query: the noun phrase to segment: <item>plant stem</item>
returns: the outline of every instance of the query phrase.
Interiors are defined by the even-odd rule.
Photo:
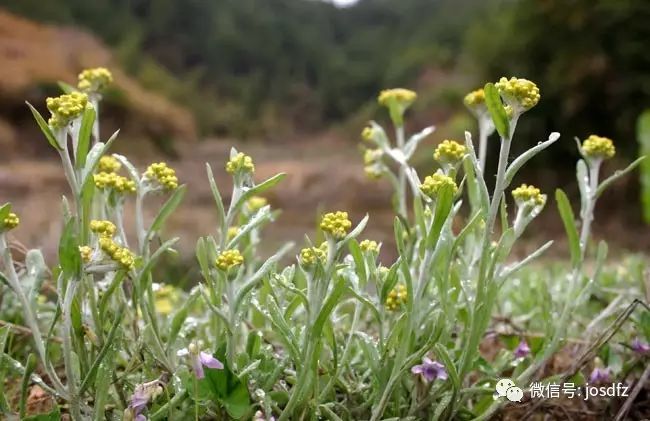
[[[406,189],[406,170],[404,165],[399,165],[398,174],[398,186],[399,188],[397,192],[398,204],[398,211],[400,215],[406,219],[407,218]],[[396,127],[396,140],[398,149],[403,152],[405,144],[405,136],[404,129],[403,125]]]

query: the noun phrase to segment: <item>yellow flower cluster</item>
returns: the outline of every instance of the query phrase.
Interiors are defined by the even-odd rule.
[[[125,269],[132,269],[135,265],[135,256],[128,248],[119,246],[111,237],[106,236],[102,236],[99,240],[99,244],[102,251],[108,255],[112,260],[118,263]]]
[[[545,204],[546,200],[546,195],[542,194],[539,188],[533,186],[531,185],[523,184],[517,188],[512,191],[512,195],[516,202],[522,204],[530,203],[536,206],[540,206]]]
[[[509,80],[503,76],[495,85],[495,86],[500,94],[509,105],[516,104],[524,110],[527,110],[533,107],[539,102],[540,96],[540,92],[535,83],[527,79],[512,77]]]
[[[57,97],[50,97],[46,99],[46,105],[52,115],[48,122],[51,127],[58,128],[63,128],[71,121],[81,116],[85,109],[88,103],[88,98],[86,94],[78,92],[71,92],[73,93],[61,95]]]
[[[596,158],[607,159],[612,158],[615,154],[615,147],[612,140],[608,138],[595,135],[591,135],[582,143],[582,149],[585,155],[589,157]]]
[[[79,75],[78,89],[84,92],[100,92],[113,82],[113,77],[111,73],[108,69],[101,67],[95,68],[83,70]]]
[[[364,152],[364,156],[363,160],[365,165],[372,165],[378,162],[382,158],[383,154],[382,150],[378,149],[366,149]]]
[[[420,187],[421,191],[426,195],[433,198],[443,186],[451,186],[453,194],[457,192],[457,186],[455,182],[452,178],[441,173],[434,173],[433,175],[427,176],[423,182]]]
[[[115,234],[116,230],[116,226],[110,221],[106,220],[91,220],[90,223],[90,230],[95,233],[103,237],[111,237]]]
[[[220,253],[216,260],[216,267],[223,271],[227,271],[232,268],[240,265],[243,263],[244,259],[239,250],[235,249],[229,249],[231,250],[226,250]]]
[[[267,205],[268,202],[266,198],[259,196],[252,196],[247,200],[246,204],[248,208],[251,212],[255,212],[263,207]]]
[[[442,163],[455,163],[461,160],[464,156],[466,152],[466,147],[463,145],[453,140],[443,140],[437,147],[434,153],[434,159]]]
[[[88,246],[79,246],[79,251],[81,258],[84,263],[88,263],[91,261],[92,253],[92,248]]]
[[[93,175],[93,180],[96,187],[100,189],[113,189],[120,193],[136,193],[136,183],[132,180],[114,173],[100,172]]]
[[[395,311],[399,309],[403,305],[407,302],[408,294],[405,285],[399,284],[390,291],[386,300],[386,308],[391,311]]]
[[[329,213],[325,214],[321,220],[320,227],[324,232],[329,234],[336,239],[342,239],[346,236],[348,231],[352,225],[351,221],[348,218],[348,212],[336,211],[338,212]]]
[[[235,238],[239,233],[240,232],[240,228],[236,226],[228,228],[227,233],[227,237],[228,241],[229,241]]]
[[[163,285],[154,290],[155,307],[156,311],[164,315],[168,315],[171,314],[179,300],[179,294],[178,289],[171,285]]]
[[[0,227],[1,230],[7,230],[7,231],[15,228],[19,225],[20,221],[20,220],[16,213],[10,212],[4,219],[1,224]]]
[[[100,158],[97,168],[98,172],[111,173],[117,173],[121,168],[121,163],[114,157],[109,155],[105,155]]]
[[[366,239],[366,240],[361,241],[359,245],[362,251],[367,252],[379,253],[379,248],[380,248],[377,242],[375,241]]]
[[[408,107],[416,100],[417,96],[416,92],[407,89],[399,88],[389,89],[381,91],[378,97],[378,104],[385,106],[391,106],[391,104],[396,104],[403,107]]]
[[[467,94],[464,98],[464,103],[466,106],[471,108],[479,106],[484,105],[485,101],[485,97],[484,90],[481,88]]]
[[[227,162],[225,168],[228,173],[233,174],[238,173],[236,172],[254,173],[255,167],[253,161],[251,157],[243,153],[239,152]]]
[[[323,242],[319,247],[313,247],[303,248],[300,253],[300,264],[307,267],[315,265],[319,261],[322,263],[324,263],[327,256],[327,249],[328,251],[327,243]]]
[[[370,142],[374,138],[375,130],[372,126],[366,126],[362,131],[361,136],[364,141]]]
[[[156,180],[161,186],[167,190],[175,190],[178,186],[178,179],[176,175],[175,170],[170,167],[164,162],[160,162],[149,165],[145,173],[145,177],[150,180]]]

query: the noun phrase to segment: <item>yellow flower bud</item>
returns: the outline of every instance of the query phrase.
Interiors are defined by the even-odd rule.
[[[0,231],[7,231],[11,230],[15,228],[19,225],[20,221],[20,219],[17,215],[16,213],[10,212],[4,219],[0,225]]]
[[[246,204],[248,208],[251,212],[254,212],[260,209],[268,204],[268,202],[266,198],[259,196],[253,196],[247,200]]]
[[[320,227],[325,233],[329,234],[335,238],[339,240],[344,238],[347,234],[348,230],[351,228],[352,224],[348,217],[348,212],[336,211],[338,212],[329,213],[325,214],[321,220]]]
[[[255,167],[253,161],[251,157],[240,152],[233,157],[228,161],[225,168],[228,173],[233,174],[240,172],[247,173],[254,173]]]
[[[359,245],[362,251],[367,252],[378,253],[380,248],[380,247],[376,241],[366,239],[360,242]]]
[[[522,112],[528,110],[533,107],[539,102],[540,96],[540,92],[535,83],[529,80],[520,78],[513,77],[509,79],[502,77],[495,85],[499,93],[507,104],[513,107],[514,111]]]
[[[324,263],[327,256],[327,243],[322,243],[326,246],[321,245],[321,247],[313,247],[303,248],[300,253],[300,264],[306,267],[314,266],[318,262]]]
[[[116,226],[111,222],[107,220],[91,220],[90,223],[90,230],[95,233],[103,237],[111,237],[115,234],[116,230]]]
[[[405,285],[399,284],[390,291],[386,300],[386,308],[391,311],[396,311],[406,303],[408,299],[408,295]]]
[[[93,92],[100,92],[113,82],[113,78],[111,72],[107,69],[102,67],[83,70],[79,75],[78,89],[84,92],[90,93]]]
[[[227,233],[227,237],[228,241],[232,240],[233,239],[239,234],[240,230],[240,228],[235,226],[236,227],[232,227],[228,228]]]
[[[46,104],[52,115],[49,121],[50,126],[57,128],[63,128],[73,120],[80,117],[84,111],[88,103],[88,98],[86,94],[78,92],[71,92],[73,93],[61,95],[58,97],[50,97],[46,99]]]
[[[463,158],[466,153],[466,147],[463,145],[453,140],[443,140],[437,147],[434,153],[434,159],[441,163],[455,163],[459,162]]]
[[[116,173],[121,169],[121,165],[119,161],[114,157],[109,155],[105,155],[100,158],[97,168],[98,172],[112,173]]]
[[[545,204],[546,200],[546,195],[542,194],[539,188],[537,188],[531,185],[523,184],[517,188],[512,191],[512,195],[515,200],[519,205],[530,204],[534,206],[541,206]]]
[[[227,271],[232,268],[240,265],[245,261],[239,250],[235,249],[229,249],[231,250],[226,250],[220,253],[216,260],[216,267],[223,271]]]
[[[456,193],[458,188],[455,182],[452,178],[441,173],[433,173],[435,174],[426,177],[424,181],[420,186],[420,188],[423,193],[433,199],[437,194],[441,187],[446,186],[451,186],[453,193]]]
[[[160,162],[149,165],[145,173],[145,179],[156,183],[160,185],[163,189],[168,190],[175,190],[178,186],[178,179],[176,175],[175,170],[170,167],[164,162]]]
[[[485,106],[485,97],[484,90],[481,88],[467,94],[464,98],[464,103],[468,108],[472,109],[476,107]]]
[[[612,158],[615,154],[615,147],[612,140],[608,138],[595,135],[591,135],[583,142],[582,147],[583,153],[588,157],[592,158],[607,159]]]
[[[81,258],[84,263],[88,263],[91,261],[92,253],[92,248],[88,246],[79,246],[79,250]]]
[[[416,92],[407,89],[399,88],[395,88],[381,91],[378,97],[378,104],[389,107],[393,104],[399,104],[401,107],[406,108],[408,107],[416,100],[417,96]]]

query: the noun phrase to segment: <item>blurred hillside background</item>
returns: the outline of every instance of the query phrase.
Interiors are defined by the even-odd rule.
[[[116,75],[116,86],[107,96],[102,112],[103,136],[122,127],[117,149],[134,157],[141,164],[164,157],[178,169],[180,180],[189,184],[190,194],[172,229],[192,233],[186,241],[191,248],[197,236],[213,229],[216,223],[203,168],[205,160],[221,168],[231,144],[255,157],[260,178],[281,170],[289,173],[288,181],[269,200],[285,212],[269,235],[278,240],[301,240],[303,233],[312,233],[318,211],[334,208],[350,209],[354,216],[371,213],[370,235],[388,242],[392,234],[388,185],[364,179],[358,145],[359,133],[369,118],[387,123],[387,116],[374,102],[379,89],[405,86],[420,93],[408,126],[413,131],[434,123],[439,129],[429,138],[416,162],[423,172],[433,171],[432,150],[443,138],[461,138],[465,129],[476,130],[474,121],[461,104],[464,94],[504,75],[529,78],[540,86],[542,101],[520,121],[512,155],[558,130],[563,139],[538,157],[517,182],[534,182],[550,193],[558,186],[575,193],[574,171],[577,154],[573,138],[595,133],[613,138],[619,152],[606,171],[620,167],[638,155],[635,131],[636,119],[650,104],[650,2],[646,0],[360,0],[345,8],[314,0],[0,0],[0,199],[15,201],[28,222],[17,232],[22,241],[35,245],[36,239],[60,229],[47,210],[58,203],[64,184],[56,158],[40,135],[23,100],[43,106],[45,97],[57,93],[56,80],[73,83],[83,67],[107,66]],[[607,236],[622,248],[648,250],[650,243],[640,212],[638,178],[635,173],[607,194],[599,208],[596,235]],[[532,236],[563,236],[554,202],[550,201]],[[494,138],[489,156],[494,157],[498,140]],[[228,184],[223,170],[219,182]]]

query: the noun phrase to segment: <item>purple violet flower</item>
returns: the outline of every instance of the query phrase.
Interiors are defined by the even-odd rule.
[[[530,353],[531,352],[530,348],[525,339],[522,339],[519,343],[517,347],[515,348],[514,353],[515,358],[523,358],[527,357]]]
[[[644,355],[650,353],[650,345],[646,342],[641,341],[639,338],[635,338],[631,343],[631,347],[633,351],[639,354]]]
[[[611,371],[609,367],[594,367],[591,373],[589,378],[589,382],[597,384],[600,383],[607,383],[611,381]]]
[[[197,379],[203,379],[205,376],[203,366],[215,369],[223,369],[224,367],[223,363],[216,358],[209,354],[200,350],[198,346],[194,343],[192,343],[186,348],[182,349],[177,352],[177,356],[185,356],[189,355],[191,367]]]
[[[146,421],[146,417],[142,413],[145,409],[148,403],[164,392],[160,381],[159,379],[153,381],[137,385],[132,395],[130,404],[125,412],[125,419],[132,419],[135,421]]]
[[[414,374],[420,374],[428,383],[436,379],[446,380],[448,376],[444,366],[440,363],[436,361],[433,361],[427,357],[423,357],[422,364],[413,366],[410,371]]]

